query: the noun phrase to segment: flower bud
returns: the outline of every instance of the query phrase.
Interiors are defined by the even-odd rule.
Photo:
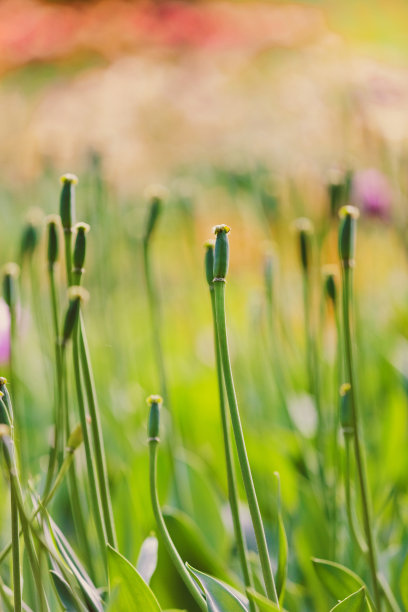
[[[76,236],[73,254],[74,271],[82,274],[85,259],[86,251],[86,234],[90,231],[90,227],[88,224],[81,222],[83,223],[77,223],[75,227],[76,231]]]
[[[152,395],[147,398],[147,402],[150,407],[149,419],[148,424],[148,435],[149,441],[158,441],[160,421],[160,407],[162,403],[162,398],[158,395]]]
[[[351,402],[351,387],[350,383],[344,383],[340,388],[340,395],[341,399],[340,408],[340,421],[343,432],[345,436],[348,435],[350,436],[354,434],[354,427],[353,412]]]
[[[337,288],[336,283],[337,271],[337,267],[328,265],[323,268],[323,272],[324,278],[323,282],[324,284],[324,292],[327,298],[336,306],[337,300]]]
[[[89,295],[86,290],[79,286],[73,286],[69,288],[68,294],[69,298],[69,303],[66,314],[64,323],[62,340],[62,344],[64,347],[72,335],[74,329],[79,317],[80,308],[81,302],[86,301]]]
[[[22,260],[25,256],[32,257],[39,240],[39,228],[43,215],[41,209],[37,208],[33,208],[28,212],[26,225],[23,231],[21,245],[21,254]]]
[[[204,245],[206,250],[205,255],[205,269],[207,282],[211,290],[213,286],[213,281],[214,259],[214,250],[215,240],[208,240]]]
[[[343,206],[339,212],[340,221],[339,234],[339,256],[345,268],[354,266],[355,248],[356,240],[357,220],[359,217],[359,210],[353,206]]]
[[[17,297],[18,293],[17,286],[17,280],[19,276],[20,270],[19,266],[15,263],[7,263],[3,268],[3,295],[4,299],[10,310],[14,309],[17,303]]]
[[[75,186],[78,182],[78,178],[73,174],[68,173],[62,176],[61,179],[62,187],[60,199],[60,215],[63,228],[65,232],[71,232],[75,221]]]
[[[230,227],[224,224],[216,225],[213,230],[216,236],[214,255],[214,261],[213,280],[224,280],[227,274],[229,262],[229,244],[227,235],[230,231]]]
[[[301,264],[304,272],[308,272],[310,267],[311,253],[311,236],[313,232],[313,226],[310,220],[306,218],[298,218],[294,223],[294,228],[298,235],[299,243],[299,249]]]
[[[47,218],[48,238],[48,247],[47,251],[49,268],[51,269],[57,261],[59,252],[59,234],[60,218],[56,215],[52,215]]]
[[[152,185],[147,190],[146,195],[150,203],[150,207],[145,230],[144,241],[147,244],[154,230],[159,217],[162,211],[163,205],[167,197],[167,192],[166,188],[160,185]]]

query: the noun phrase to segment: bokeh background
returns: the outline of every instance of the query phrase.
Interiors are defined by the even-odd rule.
[[[42,231],[44,215],[58,212],[59,176],[68,171],[78,175],[77,218],[91,225],[85,284],[92,296],[85,312],[103,422],[120,550],[133,562],[154,523],[148,500],[145,396],[159,392],[143,273],[141,243],[147,211],[146,189],[152,183],[165,184],[170,195],[154,239],[153,261],[160,301],[161,325],[171,398],[179,435],[209,505],[183,506],[207,546],[203,549],[181,534],[179,542],[185,558],[205,570],[228,579],[230,534],[217,513],[227,502],[214,368],[210,304],[203,269],[203,244],[216,223],[232,225],[228,312],[234,369],[254,475],[267,524],[275,512],[270,483],[276,469],[281,473],[283,503],[290,548],[289,610],[326,610],[332,604],[320,591],[309,562],[312,555],[326,557],[330,526],[299,467],[297,439],[285,426],[270,358],[263,278],[264,256],[272,249],[276,257],[278,358],[284,366],[291,415],[305,441],[309,461],[316,415],[307,387],[301,277],[292,222],[297,216],[310,216],[315,225],[315,317],[319,332],[324,401],[329,412],[336,404],[333,319],[322,314],[320,266],[337,263],[335,223],[330,218],[330,186],[353,172],[351,199],[362,211],[356,275],[361,395],[368,441],[369,469],[375,509],[380,516],[379,541],[385,551],[380,560],[398,597],[406,528],[394,516],[407,517],[406,400],[403,381],[408,369],[407,253],[408,127],[408,5],[404,0],[279,2],[140,2],[105,0],[97,2],[38,2],[31,0],[0,1],[0,263],[20,259],[21,232],[28,220]],[[30,267],[23,265],[20,283],[21,312],[17,369],[33,475],[40,475],[46,458],[53,400],[53,344],[43,238]],[[193,607],[167,559],[162,559],[152,585],[163,607]],[[57,499],[59,518],[76,543],[67,505]],[[162,465],[162,502],[171,500],[168,475]],[[8,311],[0,309],[0,335],[7,339]],[[362,563],[346,550],[343,561],[364,572]],[[60,299],[65,305],[64,274],[60,267]],[[7,340],[0,358],[7,360]]]

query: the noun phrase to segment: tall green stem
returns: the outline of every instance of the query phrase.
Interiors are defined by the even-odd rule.
[[[108,543],[115,548],[117,548],[116,537],[106,464],[103,441],[103,437],[95,386],[84,324],[81,312],[80,314],[78,338],[74,338],[75,347],[74,354],[79,355],[82,370],[87,400],[91,421],[91,429],[94,448],[94,453],[99,490],[106,535]],[[78,374],[77,387],[80,383],[79,372]]]
[[[351,385],[350,394],[354,432],[354,449],[360,493],[361,498],[362,514],[364,529],[368,550],[368,559],[374,593],[374,598],[378,612],[381,612],[381,603],[380,590],[377,575],[377,563],[372,530],[371,517],[371,512],[368,494],[367,480],[364,461],[363,450],[360,438],[360,428],[358,406],[356,391],[356,376],[353,351],[351,321],[350,313],[352,300],[352,268],[347,262],[343,262],[342,272],[343,292],[343,317],[345,360],[346,373],[348,377],[348,381]]]
[[[215,304],[217,332],[226,392],[228,400],[235,441],[243,480],[258,548],[262,572],[268,597],[274,600],[279,609],[279,602],[269,556],[265,534],[247,453],[234,385],[230,361],[226,327],[225,306],[225,280],[214,278]]]
[[[186,586],[202,612],[207,612],[207,606],[205,601],[199,591],[195,582],[188,572],[171,538],[161,512],[157,491],[157,454],[158,438],[149,438],[149,473],[151,502],[154,515],[158,528],[170,557]]]
[[[216,315],[214,287],[210,285],[210,291],[214,330],[214,342],[220,409],[222,425],[225,455],[228,487],[228,495],[235,535],[241,566],[245,587],[252,587],[253,583],[247,557],[247,548],[241,524],[239,513],[239,506],[236,476],[231,443],[230,428],[224,397],[221,357],[217,334]],[[255,608],[254,603],[250,601],[251,611],[254,612]]]

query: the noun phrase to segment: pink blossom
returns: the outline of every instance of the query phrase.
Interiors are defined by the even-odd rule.
[[[353,200],[360,208],[363,214],[370,216],[374,216],[384,218],[388,218],[389,216],[392,198],[391,188],[384,174],[374,168],[371,168],[356,172],[353,178],[352,193]]]

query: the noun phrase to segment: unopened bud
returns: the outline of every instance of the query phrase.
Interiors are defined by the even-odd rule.
[[[327,298],[336,306],[337,300],[337,288],[336,284],[337,272],[337,268],[334,266],[328,266],[323,267],[324,283],[324,291]]]
[[[147,244],[156,226],[159,217],[162,211],[164,203],[167,198],[167,192],[166,188],[160,185],[151,185],[146,191],[146,196],[150,204],[145,230],[144,241]]]
[[[58,258],[59,250],[59,234],[60,218],[56,215],[52,215],[47,218],[48,240],[48,260],[49,268],[52,268],[56,262]]]
[[[339,234],[339,256],[344,267],[351,267],[354,265],[355,249],[356,242],[357,220],[359,217],[359,210],[353,206],[343,206],[339,212],[340,221]]]
[[[162,404],[162,399],[160,395],[152,395],[147,398],[147,402],[150,407],[149,419],[148,424],[148,435],[149,441],[158,441],[160,425],[160,407]]]
[[[294,228],[298,235],[299,245],[299,251],[301,264],[304,271],[307,273],[310,267],[311,251],[311,236],[313,233],[313,225],[309,219],[305,218],[298,218],[294,223]]]
[[[73,254],[73,258],[74,270],[79,273],[82,273],[85,259],[86,251],[86,234],[90,231],[90,227],[88,224],[81,222],[82,223],[77,223],[75,227],[76,231],[76,236]]]
[[[17,286],[17,280],[19,276],[20,272],[19,266],[15,263],[10,263],[6,264],[3,268],[3,296],[6,303],[11,310],[16,306],[18,293]]]
[[[39,229],[43,214],[40,208],[33,208],[28,212],[26,225],[23,231],[21,245],[21,255],[23,259],[25,256],[32,257],[39,240]]]
[[[75,187],[78,182],[77,176],[73,174],[67,173],[61,177],[60,182],[61,180],[62,186],[60,200],[60,215],[63,228],[65,232],[71,232],[75,221]]]
[[[87,291],[81,287],[77,286],[73,286],[69,288],[68,294],[69,298],[69,303],[66,314],[64,323],[62,341],[64,347],[72,335],[74,329],[79,317],[80,307],[82,301],[87,301],[89,295]]]
[[[230,227],[224,224],[221,224],[214,227],[213,230],[216,236],[214,255],[214,260],[213,281],[224,281],[227,274],[229,263],[229,243],[227,234],[230,232]]]
[[[214,250],[215,240],[209,240],[205,242],[204,246],[206,250],[205,253],[205,267],[206,279],[208,284],[211,289],[212,287],[213,278],[214,262]]]

